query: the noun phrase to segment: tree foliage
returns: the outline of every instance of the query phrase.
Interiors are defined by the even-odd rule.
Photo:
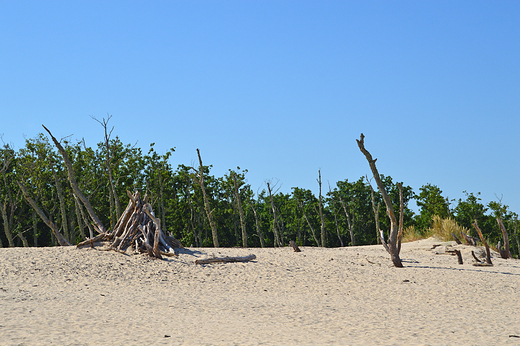
[[[95,148],[87,147],[83,141],[75,142],[62,140],[62,144],[70,158],[78,185],[88,199],[106,228],[113,228],[128,200],[126,190],[148,194],[151,204],[165,231],[169,232],[187,246],[214,246],[213,239],[203,194],[198,179],[202,171],[209,212],[215,225],[220,246],[245,246],[254,247],[287,245],[291,239],[301,246],[342,246],[376,244],[378,240],[375,211],[379,213],[380,228],[386,232],[390,226],[379,191],[374,191],[374,205],[369,183],[364,177],[354,180],[345,179],[323,190],[321,217],[318,197],[309,189],[294,187],[291,193],[276,192],[276,184],[262,186],[256,193],[247,182],[247,171],[238,167],[221,177],[212,176],[210,165],[197,169],[181,164],[173,167],[175,148],[159,154],[152,143],[145,154],[140,148],[122,142],[117,136],[101,142]],[[50,221],[56,224],[66,240],[74,244],[90,236],[92,227],[82,206],[76,199],[67,181],[67,172],[62,158],[47,137],[42,134],[26,141],[25,146],[16,151],[5,143],[0,150],[0,223],[0,246],[47,246],[58,245],[54,235],[23,197],[18,183],[22,184]],[[518,216],[498,201],[484,205],[478,194],[465,192],[466,198],[460,199],[452,211],[439,186],[425,184],[416,195],[410,186],[403,185],[404,197],[404,227],[414,226],[418,229],[428,229],[434,214],[443,218],[451,216],[461,225],[470,229],[475,219],[492,244],[502,237],[495,218],[501,218],[510,232],[513,253],[518,255]],[[399,190],[392,177],[381,175],[381,179],[395,209],[399,211]],[[415,199],[419,210],[416,216],[408,205]],[[324,233],[320,233],[322,220]]]

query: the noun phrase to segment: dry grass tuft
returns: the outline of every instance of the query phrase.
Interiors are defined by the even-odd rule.
[[[402,242],[412,242],[417,240],[429,238],[431,235],[429,234],[429,230],[425,232],[421,232],[417,230],[414,226],[409,226],[405,228],[404,227]]]
[[[433,223],[431,228],[429,229],[429,233],[434,236],[442,240],[447,241],[453,240],[452,233],[456,235],[460,239],[462,240],[461,231],[469,235],[469,230],[466,228],[459,225],[455,220],[450,217],[444,219],[439,216],[434,215],[432,219],[433,219]]]
[[[419,231],[413,226],[406,227],[403,231],[403,237],[402,242],[410,242],[414,241],[428,238],[432,236],[444,241],[449,241],[453,240],[452,233],[462,240],[461,231],[469,235],[469,231],[468,229],[457,224],[455,220],[451,218],[444,219],[439,216],[435,215],[432,219],[433,222],[431,227],[425,231]]]

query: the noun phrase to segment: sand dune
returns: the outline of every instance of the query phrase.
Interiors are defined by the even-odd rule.
[[[124,255],[114,252],[70,247],[50,248],[0,248],[0,345],[119,345],[149,344],[158,345],[492,345],[520,345],[520,261],[493,257],[494,267],[476,267],[468,249],[462,246],[465,263],[458,266],[456,257],[445,253],[446,247],[454,244],[428,239],[403,245],[401,254],[406,268],[393,268],[388,255],[381,246],[371,246],[327,249],[303,247],[300,253],[293,252],[291,248],[248,249],[234,248],[190,248],[181,250],[178,258],[154,260],[142,255]],[[244,256],[255,253],[257,259],[253,262],[200,265],[195,265],[194,260],[214,256]]]

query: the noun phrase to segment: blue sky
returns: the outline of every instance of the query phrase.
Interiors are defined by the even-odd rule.
[[[112,1],[0,1],[0,131],[4,141],[17,148],[24,147],[24,138],[36,137],[44,123],[57,138],[72,135],[92,146],[103,139],[102,127],[89,117],[113,116],[110,123],[121,140],[146,148],[154,141],[159,152],[176,147],[171,164],[196,164],[196,148],[200,149],[204,163],[213,165],[212,173],[219,177],[238,166],[249,171],[247,177],[254,190],[265,187],[265,180],[277,181],[281,192],[290,192],[292,186],[317,190],[318,168],[326,186],[345,179],[356,180],[371,172],[355,141],[364,132],[366,147],[376,159],[380,172],[413,187],[416,192],[427,182],[439,186],[449,198],[464,198],[463,190],[481,194],[484,203],[498,199],[520,213],[519,155],[520,105],[520,1]]]

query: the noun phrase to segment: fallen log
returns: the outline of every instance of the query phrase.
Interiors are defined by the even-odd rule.
[[[224,263],[243,262],[247,262],[256,259],[256,256],[253,254],[248,256],[240,257],[226,257],[216,258],[200,259],[195,261],[195,264],[203,264],[220,263]]]

